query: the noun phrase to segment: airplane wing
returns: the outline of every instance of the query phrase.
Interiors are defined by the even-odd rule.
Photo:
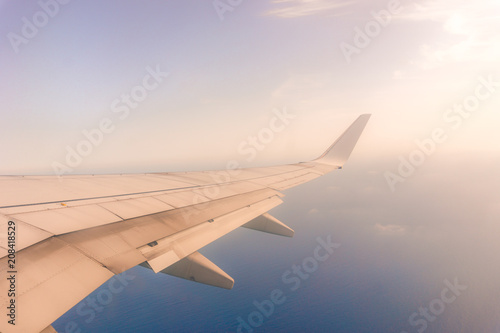
[[[371,115],[361,115],[322,156],[310,162],[271,167],[203,172],[134,174],[120,175],[32,176],[0,176],[0,305],[7,313],[0,322],[0,332],[56,332],[50,324],[113,276],[140,264],[153,270],[207,284],[230,289],[234,282],[232,278],[198,252],[199,249],[241,226],[285,236],[292,236],[294,231],[266,212],[283,202],[281,191],[309,181],[336,169],[340,169],[347,160]]]

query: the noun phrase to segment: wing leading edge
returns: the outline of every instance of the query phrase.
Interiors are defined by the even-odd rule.
[[[50,324],[111,277],[139,264],[159,272],[228,289],[232,288],[234,280],[213,263],[196,251],[240,226],[292,238],[294,231],[266,212],[282,202],[280,191],[302,184],[343,166],[349,157],[371,115],[362,115],[318,158],[309,162],[274,167],[243,169],[228,175],[228,171],[147,174],[143,175],[68,176],[61,179],[49,176],[31,177],[0,177],[0,182],[4,195],[0,194],[0,226],[5,229],[11,220],[18,228],[16,278],[19,282],[15,297],[8,296],[6,292],[0,292],[0,306],[7,308],[14,299],[18,313],[15,327],[4,320],[0,321],[0,332],[55,332]],[[8,276],[8,242],[5,234],[0,239],[0,275]],[[11,286],[8,280],[0,279],[0,290],[8,290]]]

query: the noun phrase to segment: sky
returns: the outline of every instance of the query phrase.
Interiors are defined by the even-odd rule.
[[[234,8],[208,1],[109,1],[105,2],[73,1],[52,7],[51,18],[36,1],[2,1],[0,76],[2,115],[0,150],[2,158],[1,174],[54,174],[54,162],[64,163],[69,148],[75,149],[85,137],[82,132],[98,128],[102,119],[111,119],[113,128],[71,172],[131,172],[220,168],[228,158],[238,157],[238,144],[267,125],[274,109],[285,109],[298,117],[253,160],[243,166],[296,161],[319,155],[343,128],[362,112],[373,114],[368,134],[369,142],[359,147],[360,155],[373,157],[409,154],[415,147],[415,141],[427,138],[435,128],[445,126],[450,138],[438,149],[458,153],[481,152],[498,155],[498,86],[456,129],[450,126],[457,123],[442,119],[448,110],[473,93],[481,77],[499,82],[498,63],[498,1],[480,1],[473,4],[467,1],[289,1],[234,1]],[[164,74],[154,88],[136,96],[140,100],[133,109],[120,101],[142,82],[149,68]],[[120,106],[130,109],[125,118],[123,112],[113,112]],[[367,27],[371,36],[358,37]]]
[[[158,1],[0,1],[0,171],[1,175],[117,173],[225,169],[227,161],[236,160],[241,167],[265,166],[303,161],[318,157],[358,115],[368,113],[373,115],[342,175],[329,176],[291,192],[288,206],[304,205],[295,215],[317,221],[317,231],[322,233],[333,227],[343,244],[360,245],[359,256],[383,248],[385,254],[397,253],[401,244],[412,244],[399,255],[401,266],[413,257],[426,272],[425,281],[435,284],[458,276],[479,287],[468,295],[469,313],[478,315],[488,313],[479,303],[489,304],[488,326],[492,328],[498,302],[491,297],[500,293],[493,279],[500,277],[500,269],[488,259],[499,249],[494,238],[499,233],[500,139],[500,4],[499,0],[461,1],[358,0]],[[277,119],[282,126],[268,137],[263,136]],[[292,220],[291,226],[303,228],[285,208],[280,213]],[[299,237],[299,258],[309,253]],[[239,234],[213,247],[244,238]],[[259,139],[250,154],[252,138]],[[221,246],[211,250],[220,255]],[[325,224],[334,218],[335,226]]]

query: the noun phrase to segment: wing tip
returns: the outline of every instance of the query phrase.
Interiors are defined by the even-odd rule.
[[[321,156],[313,161],[321,163],[337,166],[341,168],[348,159],[372,114],[361,114],[344,132]]]

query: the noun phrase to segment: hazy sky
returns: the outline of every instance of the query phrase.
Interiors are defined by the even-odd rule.
[[[228,159],[237,159],[243,165],[261,165],[309,159],[321,153],[340,132],[360,113],[373,113],[372,120],[358,148],[360,157],[390,156],[396,169],[399,155],[407,156],[416,147],[414,140],[428,139],[435,128],[443,128],[449,138],[438,147],[439,151],[499,153],[499,94],[497,90],[481,101],[468,118],[443,119],[448,110],[474,93],[480,77],[500,82],[499,1],[492,1],[299,1],[233,1],[234,7],[225,2],[199,1],[72,1],[66,4],[42,6],[34,1],[0,1],[0,67],[0,98],[2,117],[0,125],[0,174],[53,173],[53,162],[65,163],[68,148],[75,148],[85,137],[82,131],[95,129],[107,117],[113,129],[71,171],[77,173],[222,168]],[[239,145],[268,125],[275,108],[288,111],[296,116],[251,162],[238,152]],[[152,90],[140,90],[149,68],[168,74],[149,82]],[[130,108],[121,100],[139,86],[135,96],[141,101]],[[112,112],[124,106],[131,112]],[[359,31],[369,31],[365,38],[359,37]]]

